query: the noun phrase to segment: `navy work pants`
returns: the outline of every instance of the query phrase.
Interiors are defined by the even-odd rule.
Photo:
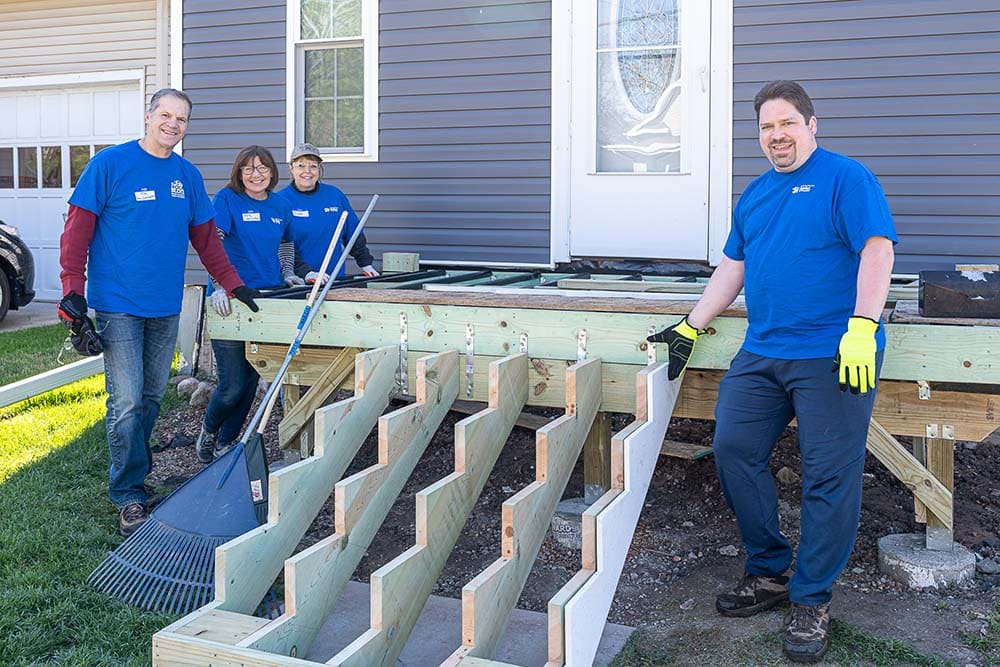
[[[794,575],[789,584],[791,602],[812,606],[830,601],[833,583],[846,564],[854,545],[860,516],[862,478],[866,449],[866,437],[874,403],[875,391],[857,395],[839,390],[837,373],[831,371],[832,359],[783,360],[764,357],[740,350],[720,384],[716,410],[717,425],[713,447],[718,474],[727,503],[735,513],[748,559],[744,571],[757,576],[780,576],[791,564],[793,556],[790,544],[780,531],[777,492],[768,463],[778,438],[793,417],[797,419],[802,466],[801,532]],[[881,368],[882,352],[877,355],[877,368]]]

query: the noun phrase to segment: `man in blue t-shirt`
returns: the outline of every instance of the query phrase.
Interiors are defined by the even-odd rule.
[[[195,248],[208,271],[228,291],[256,312],[255,291],[248,288],[230,263],[215,230],[212,206],[197,168],[172,151],[185,135],[191,110],[190,98],[180,90],[164,89],[154,93],[145,116],[146,130],[143,138],[103,150],[91,159],[69,200],[69,210],[60,248],[61,278],[64,295],[58,312],[77,334],[89,322],[88,305],[96,310],[96,333],[100,343],[84,350],[96,354],[103,347],[107,395],[107,437],[110,455],[109,497],[119,510],[119,532],[126,537],[148,519],[144,481],[153,464],[148,443],[167,382],[177,334],[188,242]]]
[[[794,661],[814,662],[826,652],[832,585],[851,555],[860,515],[861,486],[868,430],[885,340],[881,316],[889,288],[896,231],[880,184],[868,169],[852,159],[819,148],[816,143],[817,120],[808,93],[796,82],[776,81],[763,86],[754,99],[761,148],[773,167],[749,184],[736,205],[724,256],[697,304],[683,321],[649,338],[670,346],[670,380],[681,374],[699,334],[745,289],[748,326],[745,341],[720,385],[716,409],[715,459],[723,492],[738,521],[747,558],[744,575],[734,590],[717,596],[716,609],[725,616],[747,617],[790,599],[791,611],[784,637],[784,653]],[[801,536],[793,575],[791,546],[780,531],[777,496],[768,461],[778,438],[793,417],[797,419],[802,463]]]

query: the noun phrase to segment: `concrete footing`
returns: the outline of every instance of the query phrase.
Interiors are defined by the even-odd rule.
[[[882,537],[878,543],[880,572],[914,589],[943,588],[959,585],[972,580],[975,574],[975,555],[964,547],[955,542],[949,550],[931,550],[926,548],[924,534],[895,534]]]

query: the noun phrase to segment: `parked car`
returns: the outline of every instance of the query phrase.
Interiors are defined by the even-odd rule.
[[[20,237],[17,228],[0,221],[0,321],[5,317],[9,309],[15,310],[30,303],[34,297],[34,260],[30,250]]]

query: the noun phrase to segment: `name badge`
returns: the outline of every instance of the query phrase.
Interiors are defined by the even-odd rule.
[[[241,215],[244,222],[258,222],[261,220],[261,216],[259,212],[245,212]]]
[[[139,202],[144,201],[153,201],[156,199],[156,195],[155,190],[142,190],[134,192],[135,200]]]
[[[304,210],[292,209],[293,218],[294,217],[306,218],[309,217],[309,210]]]

